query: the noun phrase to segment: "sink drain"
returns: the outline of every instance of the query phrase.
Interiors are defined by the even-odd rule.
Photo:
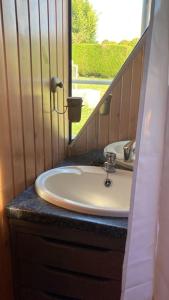
[[[112,181],[110,179],[106,179],[104,182],[105,187],[110,187],[112,185]]]

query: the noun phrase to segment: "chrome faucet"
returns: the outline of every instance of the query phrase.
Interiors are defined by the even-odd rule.
[[[106,152],[106,160],[104,164],[104,168],[107,173],[114,173],[115,171],[116,155],[115,153],[110,152]]]
[[[133,146],[134,140],[129,141],[127,144],[125,144],[123,148],[124,152],[124,160],[126,161],[130,161],[131,159],[131,155],[133,151]]]
[[[106,152],[106,160],[104,164],[104,170],[105,170],[107,175],[105,181],[104,179],[104,183],[105,187],[110,187],[112,185],[112,181],[109,177],[110,172],[111,173],[114,173],[115,171],[116,155],[115,153],[110,152]]]

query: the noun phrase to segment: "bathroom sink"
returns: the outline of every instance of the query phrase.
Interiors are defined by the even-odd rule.
[[[129,142],[131,141],[127,140],[125,141],[123,141],[115,142],[106,146],[104,149],[104,155],[107,152],[112,152],[116,154],[116,159],[117,165],[123,166],[128,169],[133,170],[133,164],[135,159],[135,155],[133,155],[132,160],[128,161],[124,161],[124,151],[123,147]]]
[[[57,206],[70,210],[82,213],[103,216],[126,217],[128,216],[130,204],[130,194],[132,178],[132,172],[129,171],[119,170],[109,176],[112,181],[111,187],[105,187],[104,182],[106,178],[106,174],[103,168],[90,166],[68,166],[52,169],[43,173],[38,177],[35,183],[35,188],[38,195],[47,201]]]

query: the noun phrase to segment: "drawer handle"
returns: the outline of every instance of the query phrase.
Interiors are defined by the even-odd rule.
[[[110,249],[94,246],[82,244],[66,241],[58,240],[59,239],[54,239],[46,237],[44,237],[40,236],[40,239],[44,242],[52,244],[61,245],[70,247],[77,248],[85,250],[95,251],[102,252],[112,252],[112,249]]]
[[[52,300],[57,299],[58,300],[59,299],[57,295],[54,295],[50,293],[46,292],[42,292],[41,294],[49,299],[49,300],[52,299]]]
[[[47,265],[42,265],[43,268],[48,271],[61,273],[67,275],[72,275],[78,277],[85,278],[96,281],[105,282],[112,281],[112,279],[110,278],[97,276],[89,274],[69,270],[56,267],[54,267]]]
[[[57,295],[53,293],[49,292],[42,292],[40,293],[46,297],[48,297],[49,300],[82,300],[79,298],[69,297],[61,295]]]

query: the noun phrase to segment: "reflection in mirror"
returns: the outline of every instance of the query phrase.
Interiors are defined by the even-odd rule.
[[[150,0],[125,0],[127,1],[119,0],[120,1],[108,0],[72,0],[72,96],[77,97],[82,97],[84,102],[84,106],[82,110],[82,117],[80,122],[72,124],[72,139],[76,136],[87,120],[114,79],[125,62],[140,38],[141,34],[145,31],[149,21]]]

